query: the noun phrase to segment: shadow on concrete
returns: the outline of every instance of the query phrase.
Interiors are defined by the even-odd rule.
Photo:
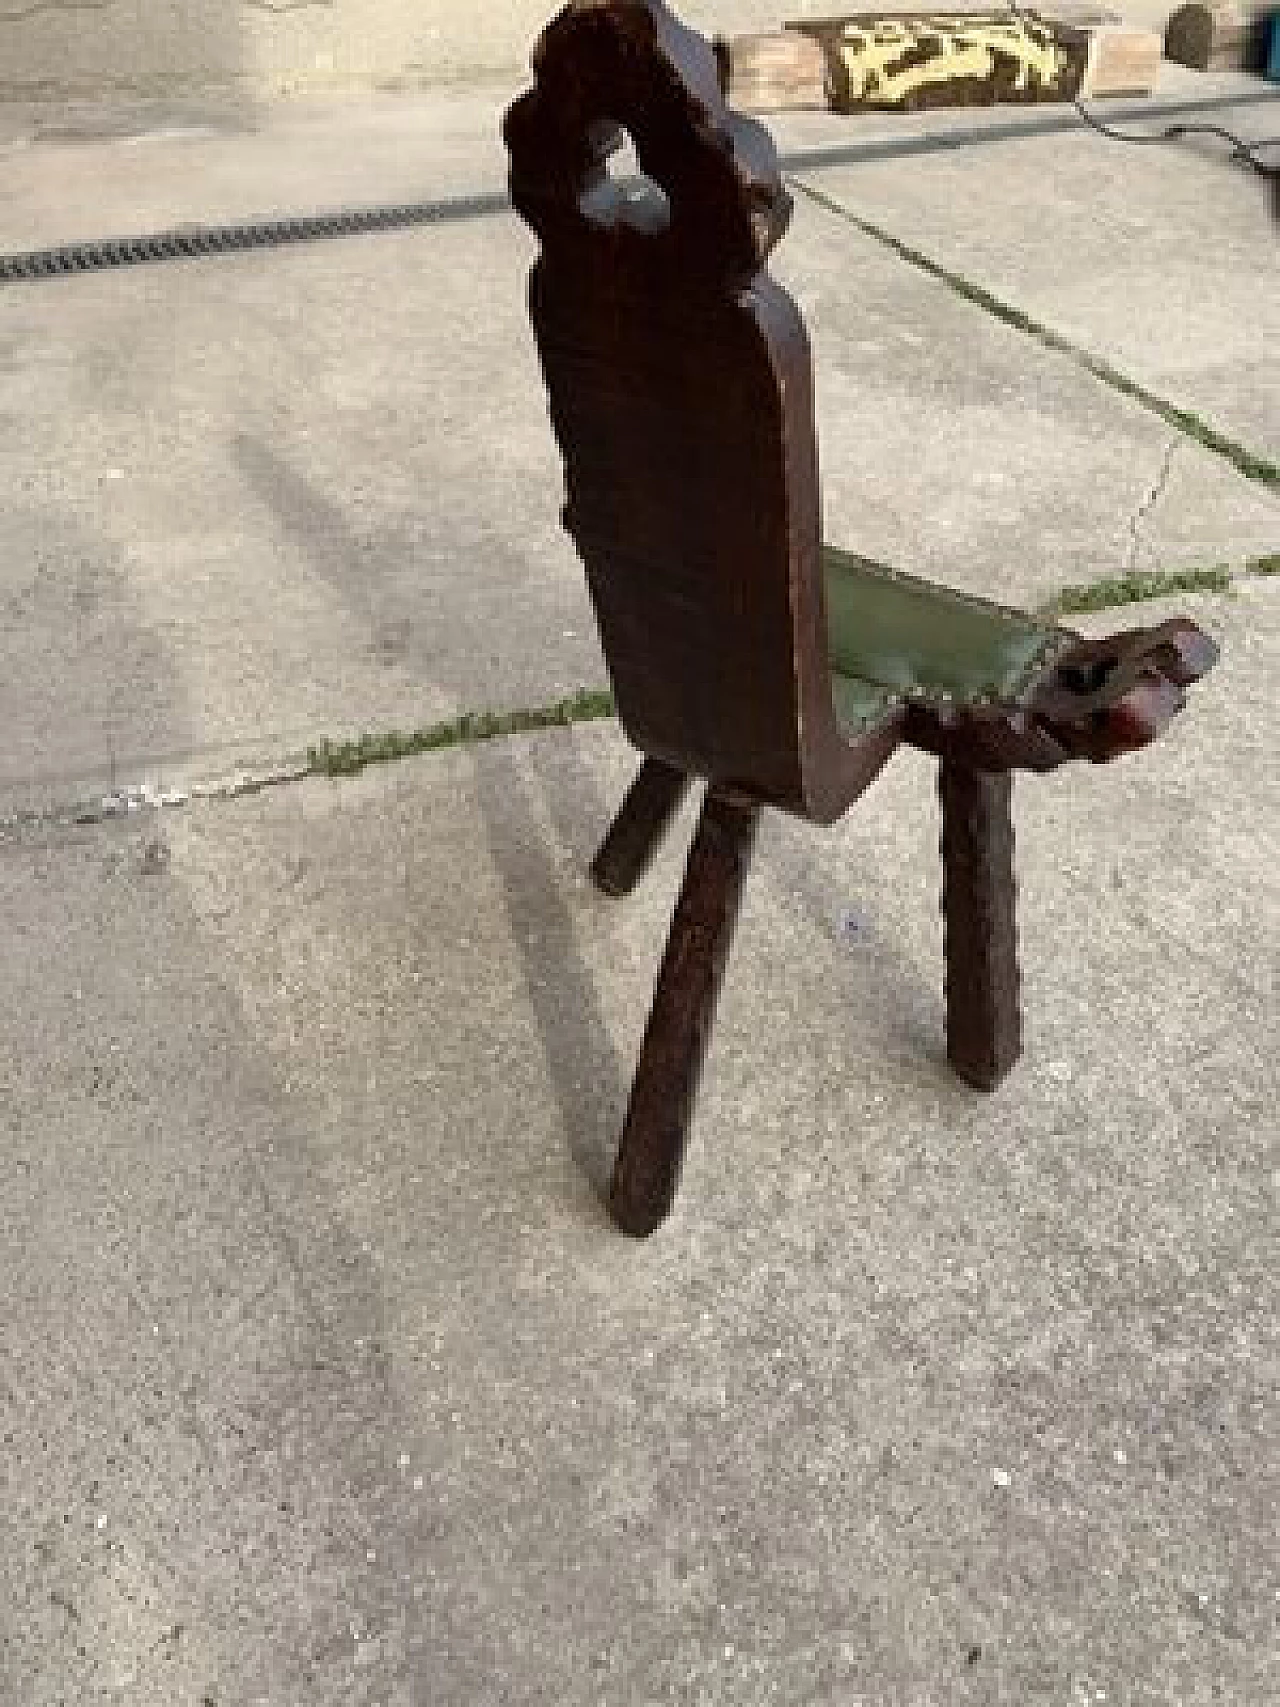
[[[586,765],[567,788],[559,771],[541,778],[537,799],[505,743],[495,743],[476,767],[476,784],[495,867],[502,876],[511,935],[521,957],[528,996],[574,1158],[595,1191],[604,1190],[626,1103],[634,1062],[619,1059],[600,1005],[598,989],[563,898],[564,875],[558,873],[538,814],[545,814],[576,870],[584,872],[619,802],[603,798]],[[927,980],[901,956],[897,932],[887,916],[886,874],[859,832],[860,803],[854,803],[848,828],[831,832],[807,826],[768,835],[752,876],[751,893],[768,883],[764,906],[797,909],[824,938],[846,938],[851,1000],[875,1011],[890,1055],[915,1060],[940,1084],[951,1083],[942,1030],[942,960]],[[326,580],[374,637],[400,635],[402,662],[423,671],[424,696],[441,688],[450,704],[467,705],[476,673],[420,634],[405,641],[411,610],[393,550],[362,553],[342,502],[316,490],[274,446],[243,432],[233,441],[233,456],[251,490],[305,553],[308,566]],[[930,782],[915,801],[920,837],[936,850],[939,832],[936,794]],[[864,872],[831,878],[838,838],[866,860]],[[408,518],[384,514],[378,532],[391,541],[412,537]],[[856,943],[846,928],[850,916],[870,906],[867,933]],[[654,942],[643,988],[651,990],[663,944]],[[676,827],[672,848],[683,870],[686,830]],[[529,606],[529,631],[543,632],[542,615]],[[371,569],[368,578],[351,576],[357,557]],[[634,1025],[637,1047],[645,1011],[637,1008]],[[524,587],[521,601],[537,598],[537,588]],[[924,903],[938,909],[937,890]],[[391,565],[381,580],[376,566]]]
[[[381,1275],[324,1166],[319,1103],[292,1093],[237,985],[215,915],[195,906],[174,850],[175,822],[151,812],[82,829],[33,827],[0,839],[0,897],[23,896],[0,987],[1,1289],[6,1301],[1,1402],[9,1492],[0,1521],[0,1699],[15,1707],[124,1691],[132,1701],[367,1700],[353,1666],[351,1629],[411,1631],[425,1614],[405,1588],[426,1538],[390,1487],[395,1441],[411,1431],[391,1376]],[[111,597],[122,643],[145,650],[166,717],[182,720],[183,681],[164,643],[132,608],[125,564],[47,497],[25,598],[66,598],[68,623],[88,600]],[[102,700],[80,707],[89,736],[109,745],[114,711],[108,682]],[[79,568],[61,587],[45,572],[49,553]],[[382,1564],[358,1567],[371,1534],[381,1534]],[[244,905],[231,886],[222,917]]]
[[[487,748],[476,770],[477,793],[495,869],[501,877],[510,932],[522,962],[525,986],[573,1157],[598,1196],[604,1200],[626,1103],[629,1077],[612,1043],[593,974],[582,955],[572,917],[562,898],[563,877],[556,872],[540,830],[526,781],[505,742]],[[578,847],[586,819],[579,788],[574,786],[571,817],[568,798],[552,778],[543,788],[543,801],[568,846]]]
[[[612,810],[583,766],[569,795],[547,777],[538,803],[505,742],[487,746],[475,772],[478,803],[483,814],[494,865],[501,878],[512,939],[521,957],[527,994],[573,1155],[597,1194],[605,1190],[629,1081],[610,1039],[593,975],[582,954],[537,809],[541,804],[578,869],[585,870],[596,841],[608,825]],[[308,565],[340,595],[378,644],[380,636],[406,651],[411,606],[397,604],[396,579],[355,581],[349,567],[359,557],[372,564],[386,554],[362,553],[341,504],[318,492],[270,445],[241,433],[232,446],[233,457],[251,489],[305,552]],[[431,675],[423,691],[443,690],[448,702],[465,706],[475,675],[464,667],[451,673],[449,654],[429,647]],[[404,530],[397,518],[384,518],[380,527],[393,536]],[[403,660],[416,668],[413,648]]]

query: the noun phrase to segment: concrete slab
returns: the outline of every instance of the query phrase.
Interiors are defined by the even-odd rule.
[[[437,0],[426,16],[396,0],[367,0],[357,19],[334,7],[298,4],[245,6],[233,0],[166,0],[136,17],[122,16],[108,5],[24,5],[0,14],[0,35],[5,51],[0,67],[0,98],[63,99],[110,92],[118,98],[178,96],[211,88],[232,89],[247,98],[313,89],[425,84],[524,64],[537,31],[556,8],[546,0]],[[793,0],[784,8],[775,0],[683,0],[679,13],[699,29],[733,32],[778,28],[783,18],[829,13],[828,0]],[[1123,0],[1118,8],[1128,20],[1161,28],[1173,0]],[[960,0],[961,9],[981,8],[982,0]]]
[[[310,99],[261,105],[209,101],[11,108],[0,105],[0,155],[5,185],[0,197],[0,253],[152,231],[193,223],[231,223],[372,204],[505,196],[506,160],[499,134],[500,116],[528,78],[514,74],[425,95]]]
[[[0,1075],[3,1497],[0,1501],[0,1696],[13,1707],[65,1701],[335,1707],[469,1703],[1135,1703],[1158,1707],[1268,1698],[1276,1579],[1273,1525],[1276,1264],[1270,1223],[1280,916],[1274,680],[1280,664],[1280,587],[1255,581],[1232,602],[1189,601],[1226,651],[1177,733],[1141,760],[1022,787],[1019,823],[1029,1056],[1002,1094],[983,1100],[952,1082],[942,1060],[936,831],[929,764],[906,755],[834,833],[772,820],[762,837],[678,1213],[657,1240],[638,1248],[608,1230],[597,1202],[683,851],[675,837],[647,886],[623,905],[595,896],[580,872],[632,762],[614,726],[490,746],[324,783],[86,830],[31,829],[0,838]]]
[[[311,88],[426,85],[523,66],[538,32],[559,7],[547,0],[436,0],[427,12],[395,0],[366,0],[357,15],[330,6],[291,2],[248,5],[232,0],[166,0],[136,16],[120,15],[108,5],[25,5],[1,14],[0,99],[61,99],[97,95],[170,97],[210,89],[231,89],[248,98],[277,96]],[[778,27],[778,0],[685,0],[678,10],[694,27],[732,31]],[[790,15],[821,15],[827,0],[792,0]]]
[[[100,774],[106,738],[120,765],[200,752],[224,765],[234,748],[263,740],[288,749],[333,726],[414,723],[482,702],[535,703],[600,675],[581,573],[558,528],[559,471],[523,315],[523,287],[532,247],[513,219],[434,232],[240,258],[228,266],[150,270],[7,294],[0,485],[17,496],[5,509],[4,709],[14,716],[3,781],[64,784]]]
[[[1023,138],[1013,145],[942,150],[904,160],[870,158],[821,172],[823,192],[1109,361],[1134,379],[1273,459],[1280,457],[1280,364],[1273,354],[1280,331],[1277,225],[1266,180],[1229,162],[1229,147],[1219,139],[1189,139],[1176,147],[1128,147],[1080,128],[1073,132]],[[1280,137],[1279,92],[1265,102],[1187,116],[1184,122],[1218,123],[1248,141]],[[1119,128],[1144,134],[1160,124],[1128,116]],[[1235,87],[1264,84],[1239,76]],[[1108,120],[1106,103],[1094,110]]]
[[[1079,368],[894,257],[850,226],[843,242],[839,217],[809,204],[798,207],[795,233],[778,252],[774,270],[804,307],[814,347],[827,538],[988,596],[1034,604],[1058,587],[1122,570],[1219,562],[1272,551],[1280,537],[1280,499]],[[835,170],[805,178],[842,196],[847,174]],[[1246,385],[1257,370],[1256,352],[1237,363]],[[876,253],[891,261],[887,268],[870,263]]]
[[[237,222],[369,203],[483,197],[505,192],[506,164],[498,135],[500,114],[529,80],[524,65],[507,73],[404,94],[355,92],[263,102],[205,96],[143,101],[0,103],[0,253],[197,223]],[[1069,108],[1002,108],[899,114],[780,113],[765,120],[784,152],[811,167],[845,160],[988,147],[1079,125]],[[1201,108],[1217,107],[1255,136],[1276,101],[1259,79],[1232,74],[1201,74],[1165,63],[1157,94],[1149,102],[1102,102],[1100,115],[1139,127],[1152,116],[1193,121]]]
[[[0,303],[0,522],[0,708],[8,735],[0,764],[0,814],[45,809],[125,781],[173,784],[294,755],[319,736],[417,724],[470,707],[540,703],[604,678],[579,566],[557,523],[561,482],[522,301],[532,241],[505,211],[401,234],[5,288]],[[831,215],[804,203],[777,263],[811,319],[817,355],[827,526],[832,539],[994,595],[1036,602],[1068,583],[1138,567],[1231,559],[1277,546],[1276,500],[1087,376],[905,266]],[[332,107],[241,137],[152,136],[148,144],[39,145],[14,155],[30,168],[4,215],[27,242],[85,234],[95,182],[108,229],[340,204],[383,190],[485,191],[499,182],[498,103],[478,94],[438,104]],[[398,159],[405,175],[390,186],[383,169]],[[69,169],[65,211],[54,190]]]

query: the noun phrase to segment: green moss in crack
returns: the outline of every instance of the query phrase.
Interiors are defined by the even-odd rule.
[[[1174,571],[1134,572],[1119,577],[1103,578],[1091,583],[1065,587],[1043,610],[1044,615],[1053,617],[1098,611],[1186,592],[1232,593],[1232,577],[1225,565]]]
[[[368,766],[517,734],[606,719],[615,715],[614,699],[608,691],[584,690],[546,706],[502,712],[469,712],[449,720],[409,732],[393,731],[368,733],[348,742],[323,741],[309,749],[308,758],[311,774],[336,777],[356,775]]]
[[[1154,414],[1208,450],[1228,461],[1241,475],[1273,490],[1280,490],[1280,466],[1227,436],[1192,411],[1183,409],[1145,388],[1105,360],[978,284],[853,211],[803,179],[791,177],[787,182],[811,200],[999,321],[1035,340],[1043,347],[1067,357],[1102,382]]]

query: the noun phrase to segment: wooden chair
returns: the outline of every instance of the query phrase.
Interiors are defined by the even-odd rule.
[[[674,19],[661,0],[575,0],[544,31],[534,57],[535,83],[505,117],[513,204],[541,241],[530,282],[530,310],[566,476],[564,520],[584,563],[623,728],[645,761],[592,867],[599,887],[618,896],[635,886],[693,779],[706,780],[706,794],[646,1029],[610,1190],[610,1210],[625,1232],[646,1237],[663,1221],[675,1197],[698,1082],[761,808],[770,805],[825,825],[838,819],[904,743],[940,758],[948,1056],[960,1078],[987,1091],[997,1087],[1021,1051],[1010,790],[1014,770],[1048,771],[1071,759],[1107,760],[1158,737],[1217,653],[1194,623],[1179,620],[1098,641],[822,546],[810,350],[797,306],[764,269],[792,211],[768,133],[723,106],[712,45]],[[606,163],[626,130],[648,183],[614,184]]]

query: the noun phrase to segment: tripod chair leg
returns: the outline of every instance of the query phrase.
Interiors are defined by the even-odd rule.
[[[939,780],[942,807],[943,907],[945,926],[947,1033],[948,1057],[957,1075],[980,1090],[993,1091],[1013,1067],[1021,1051],[1011,774],[984,772],[944,759]]]
[[[740,803],[710,789],[706,797],[656,987],[610,1189],[610,1209],[620,1229],[635,1237],[648,1237],[667,1216],[676,1195],[701,1071],[710,1037],[725,964],[731,946],[759,818],[759,806]]]
[[[629,893],[645,872],[691,785],[687,775],[656,759],[646,758],[593,862],[591,872],[597,886],[612,897]]]

